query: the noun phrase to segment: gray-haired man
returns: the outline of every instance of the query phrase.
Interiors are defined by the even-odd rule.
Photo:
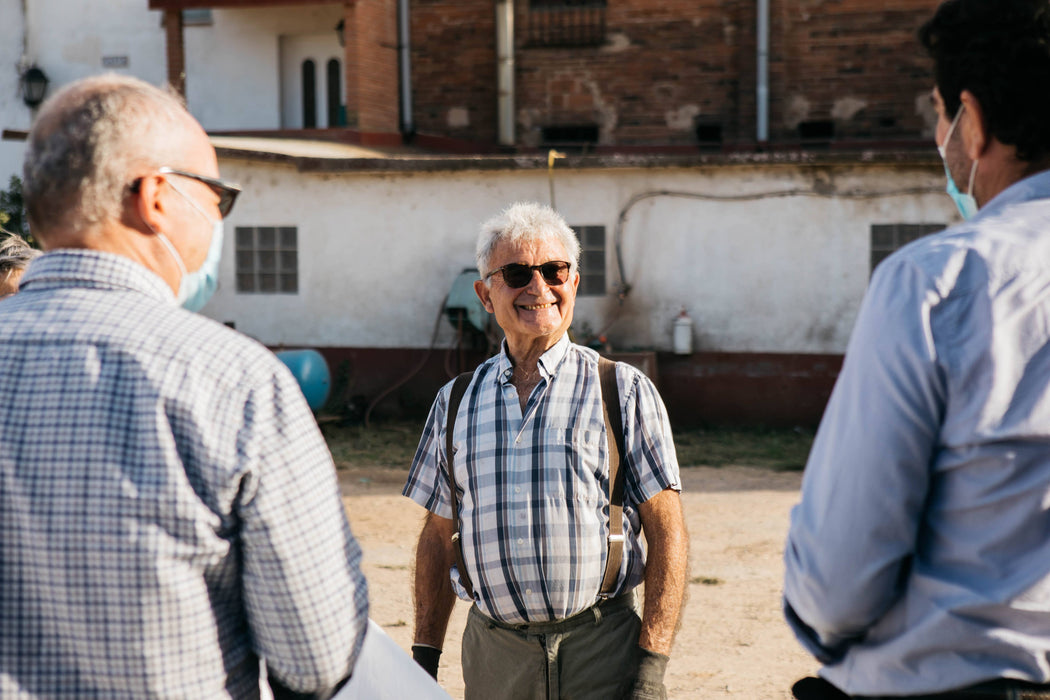
[[[0,303],[0,650],[0,697],[259,698],[262,658],[277,691],[326,696],[351,672],[367,626],[367,596],[358,547],[346,520],[330,455],[295,380],[270,351],[216,322],[178,307],[202,305],[213,288],[222,241],[222,223],[239,189],[219,179],[216,156],[204,131],[175,97],[131,77],[101,76],[70,84],[43,106],[28,139],[23,190],[32,230],[47,252],[26,271],[19,294]]]
[[[476,258],[483,279],[474,284],[477,294],[507,336],[500,353],[477,368],[462,399],[453,430],[453,458],[448,460],[445,431],[451,385],[444,387],[433,405],[404,493],[428,510],[417,550],[415,583],[416,609],[415,657],[435,675],[451,609],[457,594],[473,602],[463,640],[463,668],[467,698],[665,698],[663,676],[682,604],[688,544],[680,505],[678,467],[665,409],[652,383],[635,368],[619,362],[614,369],[621,404],[609,407],[622,417],[625,479],[623,514],[623,558],[608,596],[600,593],[609,547],[609,460],[596,353],[568,340],[577,286],[579,245],[573,232],[552,209],[534,204],[517,204],[482,226]],[[465,573],[454,566],[452,510],[447,470],[451,461],[455,477]],[[643,616],[636,614],[633,588],[645,580]],[[473,581],[473,596],[466,594],[464,573]],[[639,538],[643,530],[648,544],[648,557]]]

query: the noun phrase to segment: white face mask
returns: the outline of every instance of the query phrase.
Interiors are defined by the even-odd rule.
[[[212,221],[212,234],[207,256],[200,268],[192,273],[188,272],[181,257],[164,233],[157,233],[159,238],[173,256],[181,272],[181,278],[176,300],[182,307],[195,312],[200,310],[212,296],[218,284],[218,269],[221,258],[224,229],[223,219]],[[173,183],[169,181],[169,185],[182,196],[203,216],[210,221],[212,220],[196,202]]]
[[[964,220],[972,218],[978,210],[978,206],[972,193],[978,160],[973,161],[967,190],[965,194],[959,191],[948,167],[946,153],[948,144],[965,107],[963,104],[958,111],[950,126],[943,143],[937,147],[944,166],[947,179],[946,191],[954,202]]]

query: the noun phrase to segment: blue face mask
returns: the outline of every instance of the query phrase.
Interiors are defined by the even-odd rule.
[[[974,161],[971,170],[967,193],[963,193],[958,189],[947,164],[946,151],[949,142],[965,106],[964,104],[960,108],[952,122],[945,137],[943,145],[938,145],[938,151],[942,159],[947,179],[946,193],[951,197],[963,219],[970,219],[978,212],[978,205],[972,193],[978,161]]]
[[[181,257],[174,247],[162,232],[157,234],[174,258],[182,274],[176,301],[183,307],[193,312],[200,311],[217,289],[219,264],[221,259],[224,230],[222,218],[212,222],[212,234],[208,253],[200,268],[192,273],[188,272]],[[211,220],[200,206],[173,183],[168,183],[207,219]]]

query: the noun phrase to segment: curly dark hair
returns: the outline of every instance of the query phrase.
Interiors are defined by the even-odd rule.
[[[936,84],[943,100],[948,117],[953,118],[960,107],[960,93],[967,89],[977,98],[985,115],[990,133],[1002,143],[1015,146],[1018,158],[1029,163],[1043,161],[1050,153],[1050,0],[946,0],[919,30],[919,40],[933,58]]]

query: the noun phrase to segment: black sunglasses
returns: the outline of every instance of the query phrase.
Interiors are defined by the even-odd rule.
[[[221,217],[225,218],[232,209],[241,189],[238,185],[215,178],[205,176],[164,166],[157,169],[159,173],[175,175],[196,180],[208,186],[219,198],[218,207]],[[131,185],[131,191],[137,193],[140,189],[142,178],[138,178]]]
[[[507,264],[487,274],[485,280],[498,273],[502,273],[504,283],[511,288],[521,288],[527,286],[533,278],[533,271],[538,269],[545,283],[552,286],[564,284],[568,280],[571,264],[563,261],[550,261],[539,265],[528,265],[517,263]]]

